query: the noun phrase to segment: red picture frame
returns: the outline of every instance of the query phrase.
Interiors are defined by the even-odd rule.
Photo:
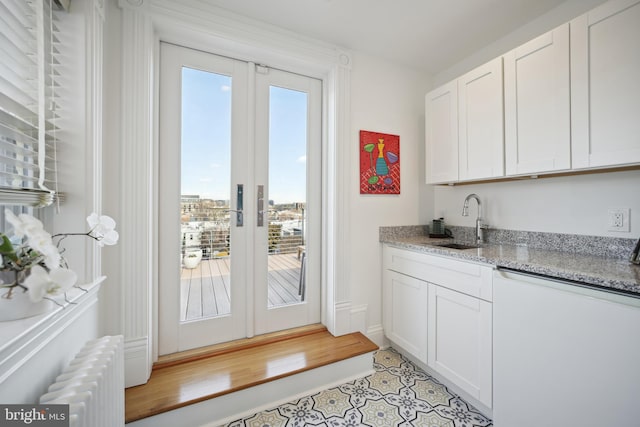
[[[361,130],[359,139],[360,153],[360,194],[400,194],[400,137],[396,135]]]

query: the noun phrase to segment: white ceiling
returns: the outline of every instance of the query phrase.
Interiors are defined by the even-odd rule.
[[[350,49],[375,55],[435,74],[453,65],[485,46],[561,4],[565,0],[207,0],[207,2],[241,15]]]

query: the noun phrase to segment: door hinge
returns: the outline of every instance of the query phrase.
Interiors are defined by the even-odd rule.
[[[268,74],[269,70],[269,67],[260,64],[256,64],[255,67],[256,73],[265,75]]]

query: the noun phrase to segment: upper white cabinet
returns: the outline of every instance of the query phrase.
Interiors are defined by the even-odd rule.
[[[503,94],[503,82],[502,57],[492,61],[477,68],[458,79],[436,89],[426,95],[427,183],[443,183],[499,177],[504,175]]]
[[[504,176],[503,87],[503,71],[502,58],[497,58],[477,68],[458,79],[458,121],[459,177],[459,181],[483,179]]]
[[[507,175],[532,174],[555,171],[566,170],[571,167],[570,110],[569,24],[564,24],[556,29],[532,40],[504,55],[505,125],[505,158]]]
[[[640,162],[640,2],[636,0],[615,0],[607,3],[570,22],[571,30],[572,149],[572,168],[585,168],[623,165]]]
[[[427,183],[441,183],[454,182],[458,180],[458,105],[457,82],[453,81],[427,94],[425,99],[426,123],[426,129]]]
[[[611,0],[578,18],[532,40],[428,94],[426,100],[427,183],[436,184],[488,179],[504,176],[516,176],[640,165],[640,0]]]

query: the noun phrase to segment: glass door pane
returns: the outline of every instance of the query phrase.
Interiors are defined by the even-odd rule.
[[[246,266],[247,228],[237,222],[235,212],[230,216],[230,210],[238,210],[237,187],[247,183],[248,107],[248,63],[171,44],[160,42],[160,78],[158,173],[158,327],[159,331],[158,352],[162,355],[247,337],[247,270]]]
[[[231,109],[231,77],[197,69],[182,67],[181,181],[180,219],[181,245],[180,321],[191,321],[211,317],[229,315],[231,310],[231,289],[230,266],[231,245],[230,238],[230,213]]]
[[[258,222],[255,235],[254,255],[255,335],[320,322],[321,206],[321,144],[321,128],[322,84],[318,79],[274,69],[261,70],[256,75],[255,182],[259,192],[264,183],[264,200],[258,195]]]
[[[159,355],[313,323],[320,322],[321,208],[321,80],[278,70],[251,69],[252,64],[161,42],[160,47],[160,68],[158,210]]]
[[[305,220],[307,177],[306,163],[307,147],[307,93],[274,86],[269,87],[269,122],[268,233],[268,307],[272,307],[298,303],[304,299],[306,252]]]

